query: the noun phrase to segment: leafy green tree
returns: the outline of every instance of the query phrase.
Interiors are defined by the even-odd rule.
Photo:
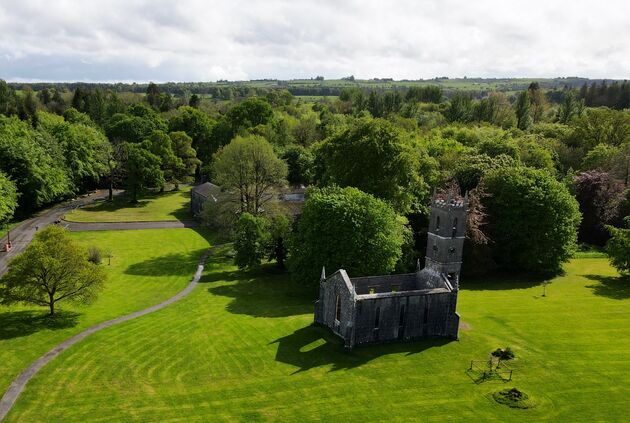
[[[533,121],[531,114],[531,103],[530,96],[528,91],[522,91],[517,97],[515,105],[515,110],[517,121],[517,127],[522,130],[526,130],[532,125]]]
[[[446,118],[451,122],[459,122],[464,123],[472,121],[474,117],[474,105],[472,97],[469,93],[456,92],[452,98],[445,112]]]
[[[140,142],[148,138],[154,130],[167,131],[167,126],[165,121],[152,109],[144,104],[140,103],[130,106],[126,112],[113,115],[105,126],[105,131],[109,139],[113,142]]]
[[[402,248],[405,238],[405,219],[397,215],[387,203],[352,187],[310,188],[297,225],[297,229],[290,239],[290,251],[289,270],[298,281],[316,284],[323,266],[332,271],[341,268],[346,269],[350,275],[355,276],[386,274],[393,271],[402,254]]]
[[[493,157],[483,154],[465,155],[458,163],[454,170],[453,175],[459,186],[462,192],[470,191],[476,188],[484,175],[488,172],[492,170],[504,167],[512,167],[517,165],[517,161],[512,157],[504,155],[500,155]]]
[[[178,164],[173,170],[173,181],[175,185],[175,190],[179,189],[179,183],[189,183],[193,182],[196,170],[201,163],[201,161],[197,158],[195,149],[192,146],[192,138],[182,131],[176,131],[169,134],[172,144],[173,151],[177,159],[179,159]]]
[[[415,148],[407,135],[387,121],[380,119],[367,120],[363,119],[346,130],[332,137],[319,146],[316,151],[316,181],[323,185],[352,186],[387,201],[402,213],[421,209],[423,201],[429,193],[428,186],[421,174],[421,152]]]
[[[270,121],[273,115],[273,110],[270,104],[266,101],[256,97],[252,97],[235,106],[227,112],[227,119],[232,130],[232,134],[237,134],[242,129],[247,129],[266,124]]]
[[[0,79],[0,114],[4,114],[6,116],[18,115],[19,102],[15,92],[4,80]]]
[[[42,206],[61,199],[70,191],[71,185],[60,146],[48,133],[34,130],[28,123],[20,121],[15,117],[7,118],[0,115],[0,168],[16,185],[19,193],[28,193],[19,197],[19,211],[23,213],[33,211]]]
[[[563,184],[554,179],[548,172],[524,167],[497,168],[486,174],[482,180],[482,185],[488,196],[482,200],[490,220],[487,227],[489,237],[493,242],[493,253],[498,263],[506,267],[541,273],[551,273],[560,271],[562,263],[568,260],[576,249],[577,233],[581,218],[578,203]]]
[[[285,163],[276,156],[270,143],[262,137],[253,135],[246,137],[238,137],[215,153],[213,168],[216,182],[224,188],[235,191],[240,200],[240,211],[257,215],[261,213],[265,203],[272,199],[272,192],[274,188],[286,184],[287,167]]]
[[[183,163],[181,159],[176,156],[173,147],[171,138],[164,131],[154,131],[147,140],[150,144],[150,151],[155,155],[160,158],[160,166],[165,182],[174,182],[176,173],[183,167]],[[163,185],[159,188],[163,191],[164,187]]]
[[[162,101],[161,92],[158,86],[154,82],[150,82],[147,87],[146,94],[146,99],[148,104],[152,107],[157,110],[160,106]]]
[[[4,222],[9,220],[12,218],[17,206],[18,195],[16,185],[0,170],[0,225]]]
[[[37,99],[34,94],[30,87],[26,87],[23,98],[21,104],[19,115],[22,120],[29,121],[33,128],[37,128],[39,122],[37,112]]]
[[[57,303],[63,300],[81,304],[88,304],[94,301],[98,293],[103,287],[106,277],[102,268],[88,261],[87,251],[76,243],[74,239],[68,236],[65,230],[57,226],[51,225],[37,233],[34,240],[22,253],[11,260],[7,274],[0,281],[0,298],[3,304],[24,303],[48,307],[50,316],[55,315],[55,308]]]
[[[268,223],[266,219],[262,217],[256,217],[246,212],[241,214],[236,224],[234,241],[235,257],[235,264],[240,268],[251,268],[260,265],[261,261],[264,257],[267,250],[267,246],[269,242]]]
[[[560,106],[558,110],[558,122],[564,124],[568,124],[574,119],[582,115],[584,108],[584,101],[577,99],[574,91],[568,91],[565,95],[563,101]]]
[[[542,139],[537,136],[528,135],[518,139],[518,156],[523,164],[530,167],[538,169],[545,169],[555,174],[555,167],[552,150],[544,144]]]
[[[305,148],[299,145],[290,146],[282,155],[282,159],[288,164],[288,172],[287,179],[290,184],[302,184],[307,185],[311,183],[313,178],[314,164],[314,155],[311,150]]]
[[[175,132],[184,131],[192,140],[192,146],[196,152],[198,158],[207,171],[212,160],[212,156],[222,145],[214,138],[213,129],[215,122],[210,119],[209,116],[201,111],[191,107],[184,106],[179,108],[174,116],[169,121],[169,132]],[[198,175],[202,172],[198,167]]]
[[[201,98],[196,94],[192,94],[189,100],[188,105],[193,108],[198,108],[201,102]]]
[[[545,96],[538,82],[532,82],[528,88],[528,92],[530,100],[530,112],[533,123],[539,123],[543,118],[545,113],[546,105],[546,101]]]
[[[147,187],[161,187],[165,184],[164,175],[161,169],[161,158],[151,152],[151,144],[148,140],[142,143],[126,143],[125,146],[126,159],[124,163],[125,177],[125,186],[130,195],[130,200],[134,203],[138,201],[138,195],[144,191]]]
[[[626,274],[630,273],[630,216],[625,219],[626,221],[627,229],[616,228],[612,226],[608,226],[608,230],[610,231],[611,237],[606,245],[606,252],[609,257],[611,264],[622,273]]]
[[[269,219],[268,228],[268,242],[267,249],[269,258],[276,261],[278,268],[284,270],[285,268],[285,262],[288,253],[287,242],[291,232],[291,229],[289,220],[284,214],[275,214]]]

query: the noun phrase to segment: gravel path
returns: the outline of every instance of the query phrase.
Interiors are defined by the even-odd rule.
[[[207,250],[201,258],[198,265],[197,270],[192,280],[187,287],[174,296],[163,302],[143,310],[139,311],[114,319],[100,323],[85,330],[56,346],[33,363],[27,368],[14,380],[0,400],[0,422],[4,419],[27,384],[34,375],[44,366],[64,351],[90,335],[101,330],[145,315],[164,308],[188,295],[196,286],[202,274],[206,261],[215,248],[222,246],[217,245]]]

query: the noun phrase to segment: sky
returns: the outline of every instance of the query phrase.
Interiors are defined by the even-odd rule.
[[[330,79],[353,75],[357,78],[429,79],[435,77],[552,77],[573,76],[623,79],[630,78],[630,0],[588,0],[379,0],[275,0],[255,1],[233,0],[0,0],[0,80],[17,81],[148,82],[310,78],[320,75]]]

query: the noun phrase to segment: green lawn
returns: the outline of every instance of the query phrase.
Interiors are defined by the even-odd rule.
[[[61,355],[29,384],[7,421],[215,421],[486,421],[625,421],[630,385],[630,282],[622,283],[604,258],[577,258],[566,266],[566,275],[552,280],[544,298],[538,282],[517,279],[476,281],[464,280],[458,308],[465,326],[456,342],[437,340],[359,348],[348,354],[327,330],[311,326],[314,291],[289,282],[285,276],[247,274],[236,271],[227,258],[215,257],[195,291],[187,298],[163,310],[97,333]],[[485,359],[492,350],[510,345],[516,352],[514,381],[506,383],[496,381],[477,384],[465,373],[471,359]],[[526,392],[539,405],[529,410],[511,409],[492,401],[492,392],[514,386]],[[160,266],[155,272],[172,273],[168,266]]]
[[[193,219],[189,211],[191,186],[180,186],[180,190],[161,193],[148,194],[140,199],[137,204],[130,204],[127,198],[123,196],[115,197],[114,202],[100,201],[86,207],[77,209],[65,215],[65,220],[79,222],[115,222],[138,221],[163,221],[186,220]]]
[[[0,386],[0,392],[4,391],[21,370],[58,343],[94,324],[153,305],[173,295],[187,285],[195,271],[199,256],[210,246],[205,237],[190,229],[165,229],[136,231],[71,233],[73,237],[88,245],[94,245],[112,250],[111,267],[104,263],[109,276],[105,288],[95,304],[86,307],[74,306],[60,301],[61,314],[52,321],[45,316],[46,310],[41,307],[11,306],[0,306]]]

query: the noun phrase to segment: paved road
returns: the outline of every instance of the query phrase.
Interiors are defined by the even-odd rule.
[[[160,221],[138,222],[104,222],[100,223],[96,222],[73,222],[63,221],[62,224],[70,230],[73,231],[94,231],[117,230],[150,229],[183,228],[191,228],[200,226],[197,221]]]
[[[83,206],[99,199],[107,198],[108,190],[100,190],[85,197],[63,203],[41,212],[36,216],[24,222],[10,232],[13,249],[9,252],[0,252],[0,278],[7,271],[7,265],[11,258],[21,253],[32,240],[35,234],[37,227],[42,228],[58,220],[66,213],[71,210],[80,206]],[[2,238],[3,243],[6,238]]]
[[[33,363],[27,368],[14,380],[0,400],[0,422],[4,419],[9,412],[26,385],[38,371],[62,352],[81,341],[90,335],[101,330],[148,314],[164,308],[173,303],[187,296],[196,286],[202,274],[206,262],[210,254],[221,245],[217,245],[207,250],[201,258],[198,265],[197,270],[192,280],[185,289],[174,296],[163,302],[143,310],[139,311],[111,320],[93,326],[85,330],[56,346]]]

